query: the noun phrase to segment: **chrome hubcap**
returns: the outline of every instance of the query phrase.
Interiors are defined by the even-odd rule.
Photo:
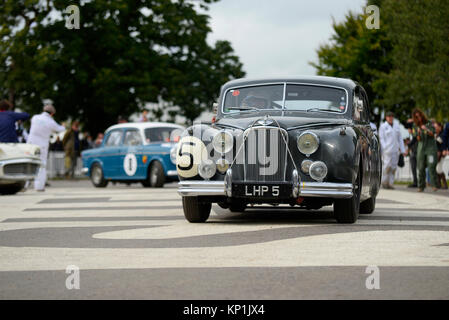
[[[92,178],[95,184],[99,184],[101,180],[101,169],[97,167],[95,168],[94,169],[92,174]]]
[[[158,169],[154,168],[152,171],[151,178],[151,182],[152,184],[156,184],[157,181]]]

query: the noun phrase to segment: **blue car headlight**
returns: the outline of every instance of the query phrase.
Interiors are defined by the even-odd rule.
[[[177,145],[175,145],[175,146],[171,148],[170,153],[170,159],[173,164],[176,164],[176,159]]]

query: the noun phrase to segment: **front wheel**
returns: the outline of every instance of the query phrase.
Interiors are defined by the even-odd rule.
[[[364,201],[360,204],[360,213],[363,214],[371,214],[375,209],[376,198],[375,197],[371,197],[371,198]]]
[[[156,161],[151,164],[151,166],[149,169],[147,180],[143,181],[142,184],[145,187],[149,187],[158,188],[163,187],[163,186],[165,182],[165,177],[163,168],[161,163],[157,161]]]
[[[247,204],[245,203],[235,202],[230,204],[229,209],[232,212],[241,212],[245,211]]]
[[[194,223],[201,223],[207,221],[210,215],[211,209],[211,203],[205,203],[199,202],[197,197],[183,197],[182,200],[184,213],[185,217],[189,222]]]
[[[0,194],[8,195],[12,195],[17,193],[23,189],[25,185],[25,182],[17,182],[17,183],[5,185],[0,186]]]
[[[355,183],[353,190],[353,196],[348,199],[339,199],[335,200],[334,205],[334,214],[336,219],[338,223],[355,223],[358,218],[360,207],[361,182],[361,176],[359,170]]]
[[[91,171],[91,176],[90,174],[91,181],[95,187],[99,188],[103,188],[107,186],[108,185],[108,181],[104,179],[104,176],[102,168],[100,164],[96,163],[92,166]]]

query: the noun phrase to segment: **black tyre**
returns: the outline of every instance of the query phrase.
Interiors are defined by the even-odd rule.
[[[371,214],[375,209],[376,198],[374,197],[372,197],[360,203],[360,214]]]
[[[232,212],[241,212],[245,211],[247,204],[245,203],[231,203],[229,206],[229,210]]]
[[[226,202],[221,202],[217,203],[218,206],[223,209],[227,209],[229,208],[229,204]]]
[[[352,198],[346,199],[339,199],[335,200],[334,205],[334,214],[336,219],[338,223],[355,223],[357,220],[359,215],[360,205],[361,181],[361,179],[360,168],[354,185],[353,194]]]
[[[98,188],[103,188],[107,186],[108,185],[108,181],[104,179],[104,176],[102,168],[100,164],[96,163],[92,166],[91,171],[90,178],[93,185]]]
[[[7,195],[12,195],[17,193],[23,189],[25,185],[25,182],[17,182],[17,183],[5,185],[1,185],[0,188],[0,194]]]
[[[211,203],[205,203],[199,202],[197,197],[183,197],[182,200],[184,213],[185,217],[189,222],[194,223],[201,223],[207,221],[210,215],[211,209]]]
[[[156,161],[151,164],[151,165],[148,172],[147,180],[143,181],[142,184],[145,187],[149,187],[158,188],[163,187],[163,186],[165,182],[165,177],[163,168],[161,163],[157,161]]]

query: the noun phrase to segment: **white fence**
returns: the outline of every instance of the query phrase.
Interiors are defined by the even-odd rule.
[[[65,170],[65,166],[64,162],[65,154],[63,151],[50,151],[47,162],[47,174],[48,178],[64,177]],[[81,158],[77,158],[77,164],[75,170],[75,176],[80,177],[84,176],[82,172],[82,163]]]

